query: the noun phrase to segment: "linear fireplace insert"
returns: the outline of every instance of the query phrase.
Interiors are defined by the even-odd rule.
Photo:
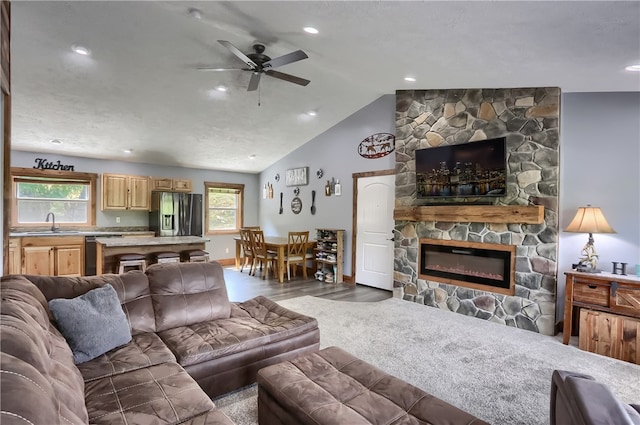
[[[514,295],[515,253],[515,246],[498,244],[430,239],[420,239],[419,278],[429,280],[509,295]]]

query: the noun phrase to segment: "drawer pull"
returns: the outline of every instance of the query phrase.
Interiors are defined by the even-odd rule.
[[[588,288],[592,289],[596,289],[597,287],[597,285],[588,285],[587,284]]]

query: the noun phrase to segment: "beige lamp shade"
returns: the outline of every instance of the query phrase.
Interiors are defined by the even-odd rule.
[[[588,206],[586,207],[579,207],[577,212],[574,218],[565,230],[566,232],[587,233],[616,233],[614,229],[612,229],[606,220],[599,207],[594,207]]]

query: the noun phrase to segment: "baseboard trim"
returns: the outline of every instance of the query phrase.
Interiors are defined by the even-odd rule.
[[[224,266],[228,266],[235,265],[235,258],[231,258],[229,259],[221,259],[213,260]]]

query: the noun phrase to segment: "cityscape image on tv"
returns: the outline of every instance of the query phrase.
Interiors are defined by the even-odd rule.
[[[505,196],[506,190],[505,148],[504,138],[484,141],[416,150],[416,185],[418,198],[443,197]]]

